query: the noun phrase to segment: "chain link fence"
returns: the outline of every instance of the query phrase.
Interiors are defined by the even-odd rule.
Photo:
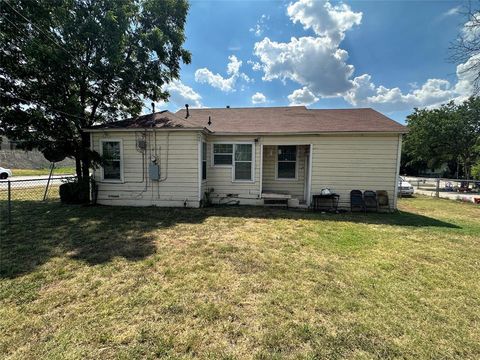
[[[0,180],[0,213],[2,220],[7,222],[8,224],[12,223],[15,209],[15,207],[27,204],[29,205],[40,204],[49,201],[59,201],[59,188],[61,184],[69,181],[73,181],[77,178],[74,176],[53,176],[50,180],[46,177],[29,179]]]
[[[480,180],[469,180],[459,179],[437,178],[412,177],[404,177],[404,179],[410,183],[415,189],[415,193],[437,197],[466,201],[470,201],[476,203],[480,203]]]

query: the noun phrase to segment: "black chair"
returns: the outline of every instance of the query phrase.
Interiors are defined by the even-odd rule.
[[[363,196],[361,191],[359,190],[352,190],[350,193],[350,199],[351,211],[353,212],[358,210],[359,211],[365,211],[365,206]]]
[[[363,195],[364,195],[364,199],[365,211],[371,211],[378,212],[378,208],[377,197],[375,192],[370,190],[366,190]]]
[[[389,211],[390,210],[389,201],[388,192],[384,190],[379,190],[376,192],[377,196],[378,209],[381,210],[385,210]]]

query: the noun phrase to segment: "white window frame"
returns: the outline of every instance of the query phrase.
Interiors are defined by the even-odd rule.
[[[254,183],[255,181],[255,142],[235,142],[233,145],[233,150],[232,159],[233,163],[232,170],[232,182],[247,183]],[[240,180],[235,179],[235,165],[236,163],[235,158],[236,146],[238,145],[250,145],[252,146],[251,171],[251,179],[247,180],[248,179],[238,179]],[[248,161],[237,161],[239,162],[250,162]]]
[[[216,168],[231,168],[231,178],[232,183],[255,183],[256,163],[256,146],[254,141],[217,141],[215,142],[211,142],[211,165]],[[252,146],[252,159],[251,180],[235,180],[235,155],[236,145],[243,145],[248,144]],[[232,145],[232,165],[214,165],[214,144],[228,144]]]
[[[275,180],[280,181],[298,181],[298,177],[299,159],[299,145],[287,144],[283,145],[277,145],[275,149]],[[296,148],[295,170],[295,177],[293,178],[282,178],[278,177],[278,161],[279,163],[278,156],[278,151],[280,146],[295,146]],[[284,162],[294,162],[292,161],[281,161]]]
[[[235,148],[235,143],[233,142],[213,142],[211,148],[211,164],[213,167],[220,168],[228,168],[233,167]],[[215,154],[214,150],[215,144],[230,145],[232,145],[232,154],[231,152],[232,160],[232,164],[215,164]],[[218,153],[216,154],[223,155],[227,155],[230,153]]]
[[[123,161],[124,163],[123,144],[123,140],[118,138],[102,138],[104,139],[100,139],[100,153],[103,157],[103,143],[108,142],[118,142],[120,145],[120,179],[105,179],[104,174],[104,169],[102,165],[101,169],[101,180],[102,182],[115,183],[123,183],[124,181],[124,166]]]

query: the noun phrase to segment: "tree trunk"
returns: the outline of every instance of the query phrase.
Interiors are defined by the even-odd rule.
[[[82,170],[80,157],[79,157],[77,153],[75,156],[75,161],[76,173],[78,181],[80,182],[82,178]]]

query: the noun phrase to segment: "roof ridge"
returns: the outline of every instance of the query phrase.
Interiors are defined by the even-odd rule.
[[[303,108],[308,110],[305,105],[300,105],[290,106],[287,105],[283,106],[255,106],[247,107],[249,106],[243,107],[220,107],[198,108],[189,108],[189,111],[195,110],[196,111],[200,111],[219,110],[228,110],[237,109],[243,110],[243,109],[247,110],[260,109],[282,109],[299,108]],[[183,108],[182,108],[175,113],[183,112],[187,110]]]
[[[190,122],[187,118],[183,118],[177,115],[175,114],[177,113],[173,113],[168,110],[164,110],[173,116],[174,117],[182,121],[183,121],[192,126],[197,126],[199,125],[195,123],[191,121]]]

